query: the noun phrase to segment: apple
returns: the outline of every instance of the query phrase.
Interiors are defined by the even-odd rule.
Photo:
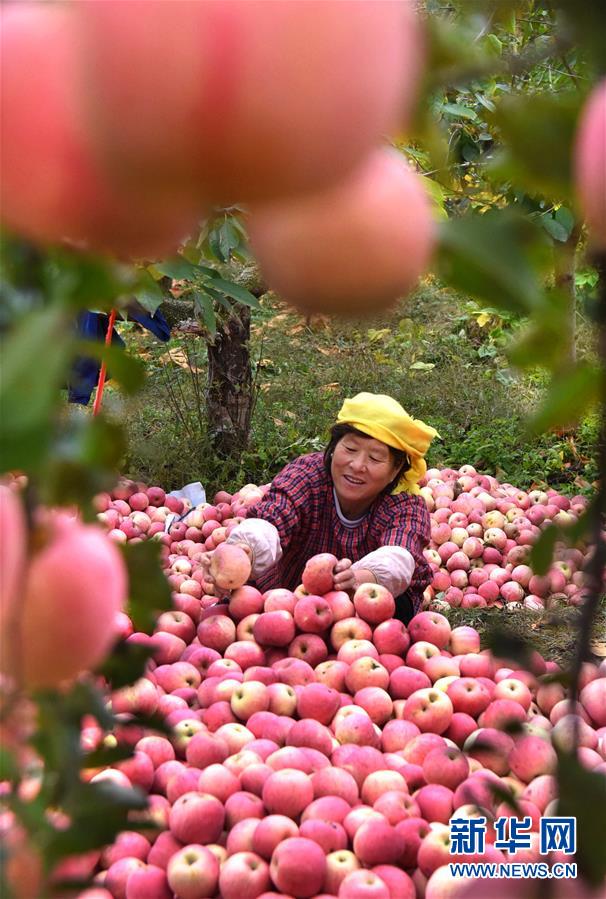
[[[312,594],[301,598],[297,601],[294,611],[294,620],[298,628],[308,633],[320,634],[327,630],[333,623],[333,615],[330,604],[320,596]]]
[[[328,649],[323,639],[317,633],[301,633],[291,643],[288,648],[289,657],[301,659],[309,664],[313,669],[317,665],[326,660],[328,655]]]
[[[509,770],[509,758],[514,745],[513,740],[507,734],[493,728],[486,727],[474,731],[466,740],[463,748],[467,755],[478,760],[483,766],[498,775],[506,775]]]
[[[410,645],[410,636],[405,625],[401,621],[391,618],[382,622],[375,627],[372,637],[372,641],[380,654],[392,654],[402,656],[406,653]]]
[[[360,868],[360,864],[353,852],[346,850],[339,850],[329,853],[326,857],[326,876],[324,886],[327,891],[332,895],[336,896],[342,883],[348,875]]]
[[[201,621],[197,629],[197,635],[201,644],[222,653],[233,643],[236,638],[236,625],[226,614],[214,614],[209,617]]]
[[[353,174],[325,192],[257,210],[250,220],[251,245],[268,282],[284,298],[304,311],[339,311],[350,315],[368,310],[367,299],[371,294],[381,309],[410,291],[428,263],[433,242],[434,228],[430,207],[423,185],[399,155],[390,150],[379,148],[369,155]],[[411,232],[408,221],[397,219],[397,208],[414,209],[416,228]],[[376,259],[375,263],[353,272],[350,264],[352,258]],[[388,219],[399,226],[388,233],[383,232],[380,224]],[[334,251],[335,246],[347,248],[347,258]],[[352,231],[353,222],[365,224]],[[303,287],[304,275],[309,287],[307,292]],[[329,246],[333,248],[328,256],[323,249]],[[287,257],[291,264],[287,267],[282,263]],[[311,242],[312,233],[319,239]]]
[[[239,684],[234,690],[231,696],[230,703],[233,712],[241,721],[246,721],[255,713],[261,711],[266,711],[269,707],[269,697],[266,685],[258,681],[251,680]]]
[[[220,590],[234,590],[244,585],[250,576],[251,570],[251,564],[250,557],[240,545],[221,542],[212,553],[209,570],[215,584]]]
[[[271,857],[270,868],[271,879],[278,889],[300,899],[307,899],[318,894],[323,887],[326,876],[326,858],[324,852],[317,843],[312,840],[299,837],[288,838],[277,845]]]
[[[226,816],[226,810],[220,801],[215,797],[209,794],[190,792],[179,797],[172,806],[169,815],[169,827],[175,837],[185,843],[209,843],[217,841],[222,831]]]
[[[387,691],[377,687],[371,687],[360,688],[355,694],[354,699],[354,703],[367,712],[374,724],[381,726],[385,724],[392,716],[393,710],[393,703]]]
[[[395,611],[395,601],[393,595],[382,585],[374,583],[366,583],[359,586],[354,593],[353,600],[355,611],[360,618],[374,626],[393,618]]]
[[[131,875],[136,871],[144,871],[147,865],[138,858],[125,857],[113,863],[107,870],[104,880],[105,887],[115,899],[126,899],[127,882]]]
[[[494,690],[494,699],[505,699],[514,701],[519,703],[525,711],[529,710],[532,699],[531,691],[522,681],[514,677],[501,679]]]
[[[286,646],[291,643],[295,636],[295,622],[291,613],[285,610],[277,610],[273,611],[266,611],[259,615],[255,622],[253,632],[255,640],[260,644],[264,646]]]
[[[240,778],[221,763],[213,763],[208,765],[199,773],[197,785],[197,789],[202,793],[206,793],[216,797],[220,802],[225,803],[229,796],[240,790]]]
[[[338,652],[342,645],[350,640],[371,640],[372,634],[372,629],[368,623],[355,616],[350,618],[345,618],[335,622],[331,629],[330,636],[330,640],[334,650]]]
[[[287,746],[296,746],[315,749],[328,757],[332,751],[333,739],[330,730],[315,719],[308,718],[294,722],[289,731],[286,740]]]
[[[407,664],[396,669],[390,674],[389,685],[389,692],[393,699],[406,699],[415,692],[420,689],[431,687],[431,680],[423,671],[415,667],[409,667]]]
[[[591,719],[595,727],[602,727],[606,726],[606,676],[600,676],[589,682],[581,689],[580,696],[580,700],[581,704]]]
[[[375,659],[368,656],[364,656],[352,662],[344,680],[349,691],[354,693],[365,687],[379,687],[384,690],[388,687],[390,680],[390,676],[387,670]]]
[[[308,593],[321,596],[333,590],[334,570],[338,560],[333,554],[327,553],[322,553],[314,556],[307,561],[303,570],[302,579],[303,585]]]
[[[219,877],[219,888],[222,899],[254,899],[270,887],[269,867],[266,861],[254,852],[244,851],[234,853],[227,858],[221,867]]]
[[[453,704],[445,693],[434,688],[425,688],[416,691],[408,697],[404,710],[404,718],[417,725],[422,732],[430,731],[436,734],[441,734],[447,729],[451,722],[453,713]]]
[[[317,682],[340,693],[345,691],[345,677],[349,667],[348,663],[335,659],[319,663],[314,669]]]
[[[297,713],[302,718],[313,718],[323,724],[328,725],[332,720],[340,704],[340,696],[338,691],[320,683],[312,683],[302,687],[297,699]]]
[[[365,865],[393,864],[398,862],[404,849],[404,840],[401,834],[391,825],[387,821],[375,820],[370,820],[360,825],[353,838],[353,851],[357,858]]]
[[[101,859],[104,868],[108,868],[117,861],[123,858],[138,858],[143,861],[146,861],[151,848],[149,840],[143,835],[134,831],[123,831],[118,833],[113,843],[104,850]]]
[[[201,899],[214,896],[216,892],[219,880],[219,862],[212,852],[206,847],[198,844],[190,844],[177,851],[170,859],[166,869],[168,884],[178,899]]]
[[[286,768],[272,773],[267,779],[263,787],[262,797],[264,805],[269,813],[283,815],[293,819],[297,818],[314,797],[314,792],[312,782],[308,775],[301,771]]]
[[[378,659],[379,653],[375,646],[370,640],[362,639],[348,640],[339,647],[337,654],[337,660],[350,664],[360,658],[367,657]]]
[[[464,754],[459,750],[451,746],[432,749],[425,757],[422,765],[423,773],[428,784],[440,784],[453,790],[469,776],[469,764]]]
[[[331,797],[335,796],[343,799],[352,806],[358,801],[359,796],[359,792],[357,784],[351,773],[336,767],[332,766],[314,772],[311,777],[311,781],[314,795],[314,799],[327,796]]]
[[[388,887],[379,875],[370,870],[360,869],[351,872],[344,877],[339,886],[339,899],[390,899],[390,892]]]
[[[258,819],[263,817],[264,813],[264,807],[261,798],[251,792],[240,790],[228,797],[225,803],[225,822],[227,831],[231,831],[235,825],[247,819]]]
[[[454,798],[454,794],[452,790],[442,784],[431,783],[423,786],[416,790],[413,796],[422,816],[427,820],[433,822],[448,823],[453,812]]]
[[[126,885],[126,899],[173,899],[173,891],[169,887],[165,870],[159,867],[148,864],[142,869],[136,869],[129,875]]]
[[[341,824],[334,822],[330,822],[319,819],[309,819],[302,823],[300,829],[300,836],[315,841],[323,850],[327,854],[334,851],[346,849],[348,844],[348,838],[344,829]]]
[[[353,603],[347,592],[330,590],[322,596],[330,605],[333,616],[333,620],[336,621],[353,616],[355,611]]]
[[[419,613],[413,617],[408,626],[408,631],[413,642],[423,641],[438,647],[440,649],[445,649],[449,645],[451,634],[451,629],[448,619],[444,616],[436,612],[428,612]]]
[[[489,706],[490,702],[490,694],[484,685],[474,678],[470,677],[459,677],[447,686],[447,694],[451,701],[455,712],[463,712],[475,718]]]

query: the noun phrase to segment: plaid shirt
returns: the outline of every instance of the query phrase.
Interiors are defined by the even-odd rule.
[[[378,496],[363,520],[353,528],[346,527],[338,517],[334,500],[332,480],[326,470],[322,452],[302,456],[290,463],[275,477],[265,498],[248,511],[248,518],[262,518],[276,526],[284,556],[273,569],[257,578],[257,587],[263,591],[276,587],[296,588],[301,582],[302,572],[307,560],[318,553],[331,552],[338,558],[348,558],[355,562],[383,545],[401,546],[408,550],[416,562],[411,583],[405,595],[409,596],[416,612],[421,605],[423,592],[431,580],[430,568],[423,554],[430,538],[430,516],[422,496],[404,493]]]

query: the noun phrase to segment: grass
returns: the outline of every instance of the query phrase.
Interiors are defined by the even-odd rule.
[[[147,359],[148,379],[145,391],[133,400],[124,401],[111,390],[107,402],[127,424],[129,450],[122,470],[126,475],[173,489],[193,480],[201,480],[209,494],[220,488],[233,489],[245,482],[266,483],[290,458],[322,447],[343,398],[362,390],[393,394],[411,414],[436,427],[442,439],[434,441],[427,458],[429,466],[460,466],[466,463],[525,489],[545,484],[567,493],[589,492],[598,475],[592,448],[597,432],[597,418],[590,416],[568,432],[532,435],[525,423],[544,395],[545,375],[535,370],[521,375],[509,370],[503,347],[518,324],[491,313],[485,322],[474,304],[430,280],[404,304],[369,321],[337,321],[315,316],[308,322],[268,294],[262,298],[260,310],[254,312],[250,351],[255,364],[257,395],[249,446],[240,459],[218,460],[207,438],[204,410],[200,410],[190,370],[182,362],[185,349],[197,368],[198,388],[204,387],[207,355],[203,339],[175,335],[167,347],[131,329],[127,342]],[[588,351],[588,332],[581,319],[578,342],[581,354]]]

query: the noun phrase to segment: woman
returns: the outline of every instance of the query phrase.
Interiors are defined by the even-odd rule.
[[[343,403],[325,452],[305,455],[288,464],[274,479],[266,496],[249,511],[247,519],[233,530],[227,542],[240,544],[251,553],[253,581],[261,591],[279,587],[294,589],[300,582],[306,560],[319,553],[331,552],[340,560],[334,570],[334,590],[354,591],[362,583],[375,582],[384,585],[396,598],[396,616],[407,623],[420,607],[423,593],[430,580],[430,570],[423,553],[430,536],[430,521],[425,502],[419,494],[418,482],[426,472],[425,454],[437,431],[418,420],[413,420],[396,400],[384,395],[361,393]]]

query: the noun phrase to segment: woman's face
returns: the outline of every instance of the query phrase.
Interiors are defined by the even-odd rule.
[[[353,433],[348,433],[338,441],[334,450],[331,465],[331,475],[341,508],[346,516],[351,517],[362,514],[398,473],[398,465],[394,461],[387,445],[371,437],[366,438]]]

